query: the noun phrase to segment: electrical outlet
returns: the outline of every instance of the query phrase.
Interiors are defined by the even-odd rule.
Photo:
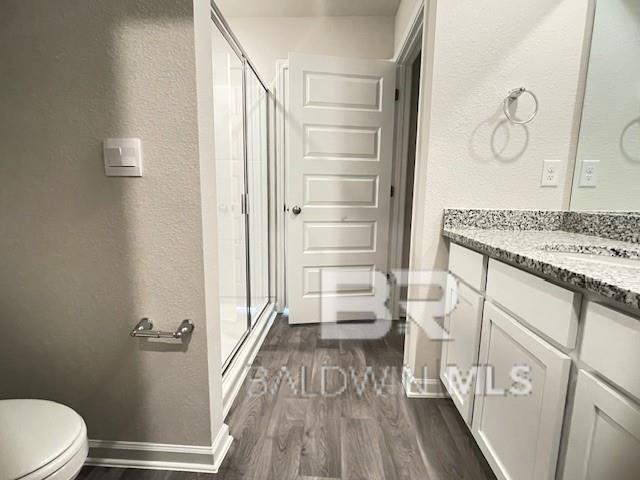
[[[580,179],[579,186],[582,187],[597,187],[598,179],[599,160],[583,160],[582,162]]]
[[[559,180],[561,164],[561,160],[544,160],[543,165],[543,169],[541,179],[541,186],[552,187],[557,187],[559,184]]]

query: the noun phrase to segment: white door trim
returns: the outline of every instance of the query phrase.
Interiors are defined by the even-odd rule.
[[[275,137],[276,175],[276,207],[277,223],[277,291],[276,308],[278,312],[282,312],[287,305],[286,251],[286,217],[285,213],[286,191],[287,131],[288,67],[288,60],[277,60],[276,65],[276,76],[274,88],[275,92]]]
[[[420,26],[422,30],[420,75],[421,79],[421,87],[418,100],[419,108],[417,125],[416,158],[414,174],[413,207],[411,223],[411,250],[409,260],[410,269],[421,265],[419,243],[423,235],[425,202],[424,181],[427,175],[427,145],[423,145],[423,140],[429,136],[430,122],[429,116],[433,69],[436,13],[437,4],[436,0],[426,0],[411,24],[416,28]],[[410,371],[415,373],[423,368],[420,350],[423,337],[416,323],[408,321],[406,325],[404,356],[403,365]],[[397,57],[400,61],[405,58],[405,48],[410,44],[405,41]],[[409,288],[407,294],[412,295],[415,289]],[[410,34],[405,38],[413,38]]]
[[[397,65],[410,63],[412,61],[409,57],[415,58],[416,49],[420,49],[421,45],[421,42],[416,43],[416,37],[421,37],[422,35],[425,6],[425,0],[421,0],[416,3],[410,24],[409,24],[405,33],[399,49],[395,54],[393,60]]]
[[[388,264],[391,271],[401,267],[404,236],[404,207],[407,191],[407,175],[409,143],[409,129],[411,106],[411,89],[412,85],[411,66],[421,51],[424,19],[424,2],[420,2],[418,6],[402,45],[395,59],[397,67],[396,87],[400,93],[396,106],[396,114],[394,128],[394,157],[392,177],[392,184],[394,188],[394,194],[391,205],[389,260]],[[400,319],[399,298],[400,286],[393,284],[391,291],[391,313],[394,320]]]
[[[409,46],[412,44],[415,35],[417,31],[422,32],[425,4],[429,2],[429,0],[418,0],[415,4],[411,16],[411,20],[407,26],[404,33],[398,50],[394,54],[392,60],[398,64],[406,63],[406,57],[410,50]]]

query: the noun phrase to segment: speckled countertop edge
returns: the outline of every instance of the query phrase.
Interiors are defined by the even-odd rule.
[[[594,236],[592,227],[578,232],[565,230],[582,230],[578,228],[563,229],[564,212],[447,210],[444,219],[443,236],[453,241],[494,258],[517,266],[550,280],[579,289],[631,308],[640,314],[640,269],[634,270],[626,267],[614,268],[567,260],[562,254],[536,251],[531,245],[552,242],[568,243],[573,242],[582,244],[586,243],[626,248],[639,248],[633,241],[638,237],[636,228],[637,215],[630,219],[619,219],[633,224],[621,227],[605,213],[607,220],[594,222],[599,225],[614,223],[611,229],[613,239],[603,236]],[[572,227],[591,222],[570,211],[569,223]]]

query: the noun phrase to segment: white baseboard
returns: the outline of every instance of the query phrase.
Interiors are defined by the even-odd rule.
[[[216,473],[233,440],[229,433],[229,426],[223,424],[214,441],[212,446],[201,446],[120,441],[89,440],[89,456],[84,465],[110,467],[147,469],[156,470],[172,470],[192,472]]]
[[[213,456],[213,462],[214,472],[217,473],[233,441],[233,438],[230,434],[228,425],[223,423],[222,426],[213,442],[212,448]]]
[[[236,355],[236,357],[223,376],[222,388],[223,392],[223,417],[225,419],[241,387],[253,361],[264,341],[275,319],[277,312],[273,305],[262,314],[255,326]]]
[[[198,446],[119,441],[89,440],[89,456],[84,464],[95,466],[148,469],[157,470],[173,470],[193,472],[216,473],[230,447],[233,440],[229,433],[229,427],[224,423],[215,438],[212,446]],[[272,325],[277,313],[272,305],[263,314],[239,351],[223,378],[223,397],[225,418],[238,393],[254,359]]]
[[[444,387],[439,379],[419,379],[411,375],[412,376],[403,375],[402,383],[406,396],[412,398],[447,398],[449,397]]]
[[[217,473],[217,469],[212,465],[196,463],[176,462],[141,460],[136,460],[116,458],[108,458],[88,457],[85,463],[88,466],[110,467],[117,468],[128,468],[137,469],[179,471],[205,473]]]

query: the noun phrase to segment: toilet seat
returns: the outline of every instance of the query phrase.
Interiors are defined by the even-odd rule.
[[[86,425],[81,417],[69,407],[45,400],[17,399],[15,400],[0,400],[0,480],[71,480],[77,475],[87,456],[88,446]]]

